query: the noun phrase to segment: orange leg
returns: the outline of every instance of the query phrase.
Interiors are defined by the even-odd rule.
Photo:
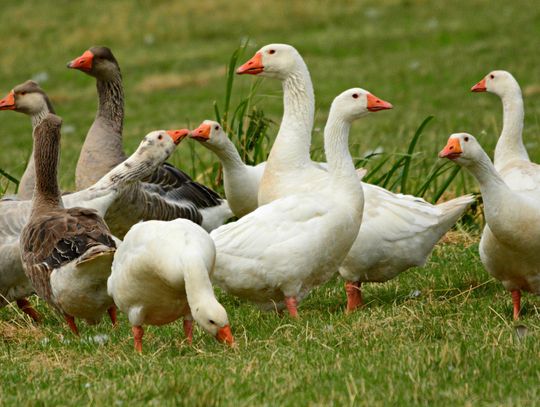
[[[116,327],[117,325],[117,309],[115,305],[113,304],[107,311],[110,317],[113,327]]]
[[[16,301],[16,303],[19,309],[31,317],[34,321],[34,322],[38,323],[41,321],[41,317],[38,312],[34,309],[28,300],[24,299],[20,299]]]
[[[518,320],[519,318],[520,310],[521,306],[520,302],[521,298],[521,294],[520,290],[512,290],[511,293],[513,304],[513,316],[514,320]]]
[[[346,281],[345,288],[347,296],[347,302],[346,313],[350,313],[363,305],[363,302],[361,292],[361,282]]]
[[[285,303],[291,317],[294,318],[299,318],[297,310],[297,301],[295,297],[285,297]]]
[[[184,317],[183,322],[183,327],[185,335],[187,339],[188,344],[192,345],[193,329],[193,320],[189,317]]]
[[[132,331],[134,338],[134,347],[137,352],[142,353],[142,340],[144,332],[142,326],[134,326],[132,327]]]
[[[74,335],[79,336],[79,332],[76,324],[75,321],[74,317],[67,314],[64,314],[64,317],[69,327],[74,334]]]

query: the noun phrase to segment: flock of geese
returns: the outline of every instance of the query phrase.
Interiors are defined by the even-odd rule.
[[[360,181],[366,171],[355,169],[347,143],[352,122],[376,112],[392,109],[392,105],[360,87],[346,90],[333,99],[324,133],[325,163],[311,161],[310,149],[315,103],[309,70],[295,47],[275,43],[263,47],[236,72],[281,80],[285,113],[267,162],[252,166],[246,165],[220,123],[205,119],[197,129],[161,130],[148,133],[132,156],[124,156],[122,141],[124,102],[122,78],[118,62],[107,47],[93,47],[68,64],[68,68],[79,70],[97,79],[98,113],[85,139],[76,168],[76,192],[62,195],[57,179],[62,121],[45,92],[32,80],[15,87],[0,102],[0,110],[15,110],[31,117],[33,129],[33,151],[16,196],[0,200],[0,307],[12,302],[38,323],[41,317],[26,298],[35,293],[63,315],[71,330],[78,335],[75,317],[96,324],[107,311],[114,325],[117,307],[126,314],[131,325],[136,351],[142,351],[143,325],[163,325],[181,318],[188,342],[192,340],[193,320],[222,343],[235,344],[226,311],[214,296],[213,284],[266,310],[287,310],[291,317],[298,317],[297,304],[315,287],[331,279],[338,272],[345,281],[348,313],[362,306],[361,283],[386,281],[411,267],[423,265],[437,242],[455,223],[473,200],[469,194],[434,206],[417,197],[395,193]],[[504,122],[493,164],[474,137],[465,133],[452,134],[440,155],[466,168],[477,179],[483,196],[486,224],[480,245],[480,257],[486,269],[512,293],[515,319],[519,316],[521,290],[540,294],[540,167],[530,161],[522,141],[523,105],[520,86],[509,72],[493,71],[471,89],[476,92],[488,91],[500,96],[504,109]],[[215,153],[222,165],[226,200],[165,161],[186,136]]]

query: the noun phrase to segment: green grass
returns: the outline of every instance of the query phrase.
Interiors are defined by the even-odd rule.
[[[15,85],[46,71],[48,79],[42,83],[65,122],[62,142],[61,183],[65,190],[74,187],[74,170],[79,151],[96,110],[94,79],[65,68],[65,63],[96,43],[110,46],[120,62],[126,90],[125,147],[131,153],[146,133],[156,128],[193,127],[216,116],[216,100],[220,115],[239,135],[257,133],[234,118],[234,110],[257,85],[257,96],[248,103],[259,112],[253,123],[261,123],[262,114],[269,119],[268,139],[251,146],[249,137],[234,139],[246,148],[248,160],[262,161],[279,123],[282,109],[281,88],[276,81],[238,77],[228,86],[225,73],[232,53],[247,37],[250,43],[238,62],[246,61],[257,48],[269,42],[287,42],[297,47],[308,63],[314,83],[317,105],[312,155],[322,157],[322,131],[331,99],[347,88],[360,85],[394,104],[395,110],[377,114],[354,125],[351,135],[351,149],[355,160],[370,169],[369,181],[435,199],[448,184],[448,196],[478,191],[476,184],[462,171],[449,183],[455,169],[435,158],[450,133],[467,130],[476,136],[491,154],[501,127],[501,105],[496,96],[471,94],[469,88],[492,69],[506,69],[515,74],[524,91],[526,112],[524,138],[532,159],[540,162],[540,55],[537,44],[540,33],[540,9],[536,1],[470,1],[382,0],[378,2],[205,0],[193,1],[65,1],[35,0],[3,3],[0,18],[1,51],[0,92],[2,96]],[[482,269],[477,252],[478,231],[474,228],[470,235],[460,232],[458,242],[439,245],[425,269],[414,269],[383,285],[365,285],[366,309],[345,317],[343,283],[337,279],[313,292],[300,306],[301,321],[264,313],[222,294],[239,347],[228,350],[197,329],[193,347],[183,343],[181,323],[147,329],[144,356],[134,355],[129,327],[123,314],[115,331],[105,321],[94,328],[81,324],[82,340],[73,339],[61,321],[40,302],[38,308],[46,316],[45,324],[34,328],[13,306],[0,310],[0,405],[78,405],[92,402],[98,405],[182,404],[187,405],[432,405],[535,405],[539,397],[539,301],[526,295],[520,329],[528,333],[521,339],[512,320],[510,295]],[[30,120],[19,113],[0,112],[0,194],[14,189],[4,172],[17,179],[22,175],[31,147]],[[195,142],[185,140],[170,161],[211,186],[216,184],[217,160]],[[380,148],[385,152],[365,160],[366,152]],[[108,338],[102,345],[88,339],[103,334]],[[422,122],[430,115],[435,117],[414,137]]]
[[[367,307],[348,317],[343,312],[345,297],[341,281],[334,281],[314,291],[300,306],[301,321],[262,312],[223,295],[221,299],[228,310],[238,348],[234,350],[226,348],[197,328],[191,348],[183,340],[181,322],[166,326],[146,328],[143,356],[134,354],[130,329],[123,314],[118,329],[112,329],[107,320],[92,328],[81,323],[82,340],[75,339],[55,315],[40,307],[47,314],[43,327],[35,328],[25,322],[15,309],[7,309],[0,324],[2,379],[0,383],[0,405],[14,405],[27,402],[38,405],[79,405],[93,402],[97,405],[230,405],[369,405],[535,405],[539,396],[538,355],[540,351],[539,303],[529,296],[525,297],[521,327],[528,333],[520,339],[511,320],[511,298],[498,283],[489,278],[479,263],[476,243],[469,246],[462,244],[439,245],[427,268],[413,270],[386,284],[365,284],[364,295]],[[106,343],[100,344],[90,340],[98,335],[107,335]]]

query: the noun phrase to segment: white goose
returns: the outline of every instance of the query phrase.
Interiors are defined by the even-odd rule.
[[[392,193],[382,188],[362,183],[365,196],[364,216],[358,237],[340,270],[341,275],[347,280],[346,289],[348,300],[347,310],[351,311],[361,304],[360,285],[363,281],[385,281],[413,266],[423,265],[438,240],[455,222],[474,199],[470,196],[462,197],[434,207],[420,198]],[[258,201],[260,205],[281,197],[312,189],[314,185],[325,186],[328,182],[328,174],[323,165],[312,161],[309,154],[315,102],[309,71],[301,56],[292,46],[284,44],[271,44],[261,48],[254,56],[236,71],[240,74],[252,74],[281,80],[283,87],[284,111],[280,129],[270,153],[258,193]],[[391,107],[372,96],[372,111],[391,108]]]
[[[234,343],[225,309],[215,298],[210,279],[215,260],[215,246],[209,235],[199,226],[188,220],[179,219],[168,222],[162,221],[150,221],[137,224],[131,228],[115,255],[111,274],[108,280],[108,292],[120,310],[126,313],[132,326],[135,348],[138,352],[142,352],[143,324],[162,325],[184,317],[184,330],[189,343],[192,339],[192,318],[203,327],[203,329],[220,341],[230,345]]]
[[[162,131],[151,132],[147,135],[138,148],[125,162],[120,164],[100,179],[96,184],[89,188],[78,192],[61,196],[65,208],[80,207],[96,210],[100,216],[104,216],[110,206],[119,195],[130,192],[138,180],[152,174],[156,167],[165,161],[174,150],[175,146],[190,132],[186,129],[169,131],[169,135],[165,136]],[[19,308],[35,320],[39,321],[39,316],[25,298],[32,294],[34,290],[30,282],[24,273],[19,245],[20,234],[29,218],[32,206],[32,201],[0,201],[0,308],[15,300]],[[158,139],[161,133],[162,139]],[[173,141],[168,141],[172,137]]]
[[[504,180],[512,190],[521,191],[537,191],[540,199],[540,166],[531,162],[522,140],[522,133],[524,121],[524,105],[520,86],[514,77],[508,71],[497,70],[491,72],[470,89],[474,92],[488,92],[493,93],[500,97],[503,105],[503,128],[495,149],[494,160],[494,166]]]
[[[501,281],[504,287],[512,293],[514,319],[519,319],[521,290],[540,295],[540,205],[536,191],[523,190],[517,191],[512,189],[504,180],[474,137],[464,132],[451,135],[445,148],[439,153],[439,157],[451,159],[468,170],[478,180],[484,203],[484,211],[487,224],[482,235],[479,251],[481,259],[487,271],[494,277]]]
[[[297,304],[312,288],[329,280],[335,273],[349,250],[357,235],[361,223],[363,207],[363,193],[348,148],[348,136],[351,122],[369,113],[374,99],[369,92],[356,88],[345,91],[334,99],[325,130],[325,148],[328,164],[328,181],[324,188],[311,188],[311,192],[299,192],[264,205],[237,221],[214,230],[211,235],[215,242],[217,251],[216,267],[213,277],[214,282],[230,293],[253,302],[264,308],[282,307],[284,302],[291,316],[297,318]]]

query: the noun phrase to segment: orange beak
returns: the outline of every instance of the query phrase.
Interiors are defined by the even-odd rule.
[[[219,330],[216,336],[216,338],[219,342],[226,343],[228,344],[226,345],[233,346],[234,344],[234,339],[231,332],[230,325],[225,325],[224,327]]]
[[[12,90],[2,99],[0,101],[0,110],[14,110],[16,106],[15,103],[15,96],[13,90]]]
[[[210,135],[211,127],[209,124],[202,123],[198,128],[194,129],[191,133],[190,138],[192,138],[202,142],[205,142],[210,139]]]
[[[484,78],[472,87],[471,90],[473,92],[486,92],[487,90],[486,83],[486,79]]]
[[[93,63],[94,54],[88,50],[87,50],[79,57],[68,63],[67,66],[68,68],[81,70],[85,72],[87,72],[91,71]]]
[[[165,132],[173,139],[173,140],[176,145],[178,145],[190,132],[190,130],[186,129],[181,129],[177,130],[169,130]]]
[[[262,53],[257,52],[252,58],[242,65],[235,72],[240,75],[243,74],[247,74],[256,75],[264,71],[264,66],[262,60]]]
[[[447,158],[452,160],[458,158],[462,153],[460,142],[458,138],[449,138],[449,139],[446,146],[439,153],[439,157],[442,158]]]
[[[372,94],[368,93],[367,96],[367,109],[371,112],[376,112],[381,110],[385,110],[392,109],[393,105],[390,103],[378,98]]]

